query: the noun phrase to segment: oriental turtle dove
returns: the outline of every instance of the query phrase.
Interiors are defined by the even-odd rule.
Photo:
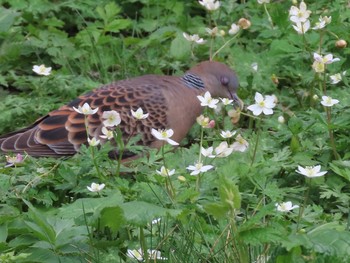
[[[214,97],[230,98],[240,105],[240,100],[237,95],[238,81],[235,73],[227,65],[209,60],[198,64],[190,69],[182,76],[145,75],[115,82],[91,91],[79,97],[67,104],[39,119],[29,127],[4,135],[0,137],[0,148],[2,152],[26,153],[32,156],[60,156],[73,155],[78,152],[81,145],[87,143],[87,130],[90,138],[100,139],[103,122],[102,115],[104,111],[116,110],[120,115],[121,121],[119,126],[125,139],[136,134],[141,134],[141,144],[158,148],[163,144],[151,134],[151,129],[173,129],[174,135],[170,138],[179,143],[184,138],[195,121],[202,111],[202,107],[197,96],[202,95],[207,91]],[[77,108],[86,103],[99,110],[94,114],[87,115],[88,131],[85,127],[85,116],[75,111],[73,107]],[[141,107],[145,113],[149,113],[149,117],[142,120],[135,119],[131,114],[131,110],[135,111]]]

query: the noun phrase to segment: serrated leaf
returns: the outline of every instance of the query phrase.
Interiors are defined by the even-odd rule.
[[[0,7],[0,32],[8,32],[8,31],[13,24],[16,18],[17,17],[21,14],[12,10],[6,9],[2,7]]]
[[[0,227],[0,243],[5,242],[7,238],[8,234],[8,228],[7,224],[1,224]]]
[[[176,59],[182,59],[189,56],[191,51],[191,47],[190,43],[181,35],[179,35],[173,40],[172,40],[170,48],[170,55]]]
[[[244,231],[239,234],[242,239],[246,243],[248,243],[252,245],[258,245],[262,243],[265,243],[278,242],[284,239],[283,237],[286,233],[285,229],[279,225],[275,224],[273,225],[259,227],[255,227],[248,230]]]
[[[111,195],[106,197],[98,198],[84,198],[76,200],[74,203],[66,205],[60,208],[59,215],[63,218],[76,218],[84,214],[95,214],[97,217],[100,211],[106,207],[113,207],[122,203],[123,199],[122,195],[118,192],[116,192]]]
[[[112,231],[116,231],[120,229],[120,227],[124,225],[126,221],[125,219],[123,210],[119,207],[118,206],[114,207],[109,207],[105,208],[101,211],[101,215],[100,222],[101,226],[105,226],[109,227]]]
[[[177,209],[169,209],[158,206],[153,204],[140,201],[133,201],[131,202],[125,203],[119,206],[123,209],[125,218],[128,222],[138,226],[143,226],[149,223],[154,219],[160,217],[164,217],[168,215],[175,217],[181,213],[181,210]]]
[[[221,203],[209,203],[204,205],[204,208],[206,212],[212,215],[218,219],[222,218],[228,213],[229,209],[229,208]]]
[[[107,32],[112,32],[116,33],[123,29],[124,29],[130,26],[131,24],[130,20],[126,19],[116,19],[107,24],[104,29]]]

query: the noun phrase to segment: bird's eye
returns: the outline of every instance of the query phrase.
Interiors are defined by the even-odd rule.
[[[229,83],[229,78],[225,76],[222,76],[220,79],[220,81],[223,86],[227,86]]]

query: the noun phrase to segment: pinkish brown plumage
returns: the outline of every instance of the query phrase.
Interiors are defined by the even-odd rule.
[[[100,108],[96,114],[88,115],[89,136],[99,138],[103,126],[102,112],[114,110],[120,114],[121,118],[120,128],[125,139],[136,134],[141,134],[141,141],[143,145],[159,148],[162,144],[151,135],[151,129],[174,129],[173,140],[180,142],[186,135],[202,111],[197,95],[209,91],[213,97],[225,97],[234,99],[236,103],[241,103],[236,94],[238,86],[238,81],[234,72],[227,66],[218,62],[207,61],[194,66],[181,77],[154,75],[147,75],[120,81],[103,86],[77,98],[68,104],[63,106],[58,109],[39,119],[32,125],[26,128],[4,135],[0,137],[0,148],[2,152],[21,153],[25,152],[32,156],[59,156],[72,155],[79,151],[80,145],[87,143],[87,138],[83,115],[76,112],[73,108],[80,106],[87,102],[92,108]],[[141,121],[134,118],[131,114],[131,110],[135,111],[140,107],[149,114],[148,118]]]

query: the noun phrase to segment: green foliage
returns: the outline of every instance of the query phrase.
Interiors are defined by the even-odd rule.
[[[0,157],[0,262],[137,262],[128,255],[128,249],[141,249],[143,254],[152,254],[150,250],[157,250],[163,259],[144,258],[146,262],[350,262],[350,229],[350,176],[349,149],[350,104],[348,72],[350,63],[349,48],[339,48],[334,43],[339,39],[348,40],[350,9],[345,8],[346,1],[306,1],[312,28],[321,16],[332,16],[332,21],[320,30],[309,29],[305,34],[296,34],[288,15],[292,1],[273,1],[265,5],[252,1],[221,1],[220,9],[209,12],[196,1],[173,0],[91,1],[3,0],[0,10],[0,135],[25,126],[85,92],[115,80],[151,73],[180,75],[194,63],[211,58],[224,62],[234,68],[240,80],[239,95],[246,105],[236,120],[226,113],[233,109],[230,105],[217,112],[205,109],[204,114],[217,122],[215,129],[203,129],[196,123],[185,142],[175,150],[168,145],[160,152],[137,145],[137,136],[124,144],[119,130],[113,135],[119,150],[143,153],[141,157],[126,164],[107,158],[112,144],[95,149],[83,146],[80,153],[70,158],[60,159],[28,157],[13,167],[5,167],[5,157]],[[199,154],[200,146],[217,148],[223,140],[231,145],[239,140],[239,134],[249,143],[248,149],[212,159]],[[277,95],[278,101],[273,115],[253,116],[246,106],[253,104],[255,92]],[[322,55],[331,54],[341,61],[327,65],[324,72],[313,71],[314,52]],[[307,178],[295,172],[296,168],[319,165],[328,174],[318,178]],[[199,159],[206,165],[214,165],[213,169],[192,177],[186,168]],[[250,19],[252,26],[233,35],[228,34],[231,25],[242,17]],[[50,76],[38,76],[31,70],[34,64],[53,68]],[[182,33],[196,34],[208,41],[203,46],[187,41]],[[332,107],[323,107],[319,100],[324,94],[341,101]],[[288,212],[277,211],[276,205],[289,201],[300,206]],[[157,173],[163,165],[176,173],[169,177],[163,177]],[[100,192],[90,192],[87,188],[93,182],[106,185]],[[221,130],[237,131],[235,137],[224,139],[220,136]],[[342,81],[332,85],[329,76],[342,73]],[[216,36],[209,36],[206,29],[216,26],[219,30]],[[277,121],[283,115],[284,122]]]

